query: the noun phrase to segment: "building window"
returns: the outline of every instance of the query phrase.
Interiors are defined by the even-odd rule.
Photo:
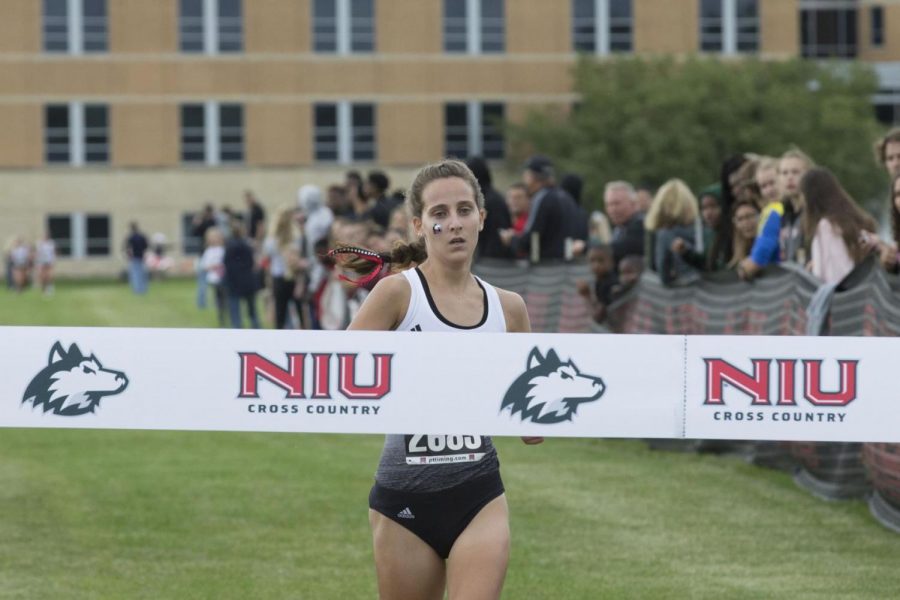
[[[504,0],[444,0],[444,8],[443,31],[445,52],[474,54],[489,53],[503,53],[505,49],[505,31]]]
[[[700,0],[699,30],[700,34],[699,46],[702,52],[731,54],[740,53],[754,53],[759,51],[760,23],[758,8],[758,0]]]
[[[573,0],[572,7],[573,20],[572,29],[573,49],[577,52],[586,52],[604,55],[614,52],[631,52],[633,48],[633,17],[631,0]]]
[[[875,96],[873,100],[876,118],[881,123],[886,126],[891,126],[900,125],[900,88],[896,89],[881,89]]]
[[[81,258],[90,257],[106,257],[111,255],[112,243],[110,221],[109,215],[101,214],[88,214],[79,212],[68,214],[52,214],[47,216],[47,230],[54,241],[57,255],[61,257]]]
[[[71,257],[73,253],[72,236],[72,219],[70,215],[48,215],[46,228],[55,245],[56,254],[61,257]]]
[[[111,248],[110,225],[110,219],[108,215],[86,215],[86,235],[85,254],[88,256],[109,256]]]
[[[372,53],[375,49],[375,25],[374,0],[313,0],[313,47],[315,52],[344,54],[357,53]]]
[[[105,164],[109,162],[109,138],[108,109],[107,105],[74,103],[46,105],[45,110],[45,159],[48,164],[66,164],[77,166],[88,164]]]
[[[884,29],[884,10],[882,6],[872,6],[870,9],[870,42],[872,47],[883,47],[885,34]]]
[[[104,52],[108,51],[108,33],[107,4],[106,0],[43,0],[43,46],[45,52],[76,54]]]
[[[179,26],[180,48],[182,52],[211,54],[224,53],[235,53],[243,51],[243,33],[242,0],[179,0]]]
[[[356,161],[375,161],[377,155],[376,148],[377,144],[375,114],[375,106],[371,104],[341,102],[337,103],[319,104],[314,105],[314,152],[315,160],[321,162],[335,162],[346,164]]]
[[[801,55],[806,58],[855,58],[857,54],[857,8],[854,0],[835,0],[825,5],[809,0],[802,0],[800,21],[801,35]]]
[[[244,139],[243,106],[239,104],[221,104],[214,102],[208,102],[204,104],[187,104],[181,106],[181,158],[183,163],[198,163],[212,166],[224,163],[239,163],[244,161]]]
[[[482,156],[488,159],[502,159],[505,155],[505,143],[502,126],[506,109],[502,103],[489,103],[469,102],[467,103],[449,103],[445,105],[445,155],[462,159],[472,156]]]

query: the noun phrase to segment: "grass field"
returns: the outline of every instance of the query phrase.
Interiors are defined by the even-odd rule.
[[[0,598],[283,598],[340,599],[376,597],[365,504],[382,440],[373,436],[0,429]],[[513,550],[504,598],[892,598],[900,588],[900,537],[876,524],[861,501],[825,503],[796,488],[787,474],[752,467],[732,458],[653,452],[635,440],[551,440],[534,448],[506,438],[496,439],[512,513]],[[61,284],[51,299],[30,292],[18,297],[0,290],[0,324],[208,327],[215,318],[192,307],[192,282],[155,284],[146,298],[133,298],[123,284]]]

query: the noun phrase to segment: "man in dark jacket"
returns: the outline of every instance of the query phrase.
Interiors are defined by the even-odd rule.
[[[512,222],[508,207],[503,196],[492,185],[492,179],[490,171],[485,160],[480,157],[471,157],[465,162],[475,176],[484,195],[486,215],[483,229],[479,234],[478,247],[478,258],[512,258],[513,254],[511,249],[501,241],[499,232],[512,227]]]
[[[529,257],[536,253],[539,260],[560,259],[565,258],[565,241],[571,230],[568,222],[563,192],[555,186],[555,172],[552,162],[545,156],[537,155],[530,158],[524,165],[523,181],[531,198],[531,210],[524,231],[519,235],[515,235],[510,229],[502,231],[501,238],[516,252],[525,252]],[[537,250],[532,246],[533,242],[537,242]]]
[[[644,256],[645,232],[643,222],[643,216],[638,210],[635,191],[632,185],[623,181],[613,181],[606,185],[604,193],[604,202],[607,215],[613,228],[612,244],[613,255],[617,271],[620,261],[626,256]]]
[[[255,273],[254,251],[245,237],[243,225],[238,222],[232,225],[232,236],[226,243],[224,257],[224,277],[223,282],[226,292],[229,312],[232,328],[242,328],[242,322],[240,306],[241,302],[245,302],[252,329],[260,328],[256,310],[255,299],[257,288],[257,279]]]

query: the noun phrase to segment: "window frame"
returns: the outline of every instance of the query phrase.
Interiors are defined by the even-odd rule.
[[[313,104],[312,117],[313,121],[312,126],[313,159],[316,163],[345,165],[360,162],[376,162],[378,158],[378,138],[377,133],[378,105],[374,103],[341,101],[337,102],[317,102]],[[365,110],[371,113],[371,125],[357,123],[357,115],[361,115]],[[320,115],[327,112],[333,115],[333,119],[320,123]]]

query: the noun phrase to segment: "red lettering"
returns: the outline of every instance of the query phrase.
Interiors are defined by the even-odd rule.
[[[723,393],[724,383],[729,383],[752,398],[752,405],[769,405],[769,365],[772,359],[752,359],[753,371],[752,375],[746,373],[722,359],[704,359],[707,369],[707,397],[704,404],[720,405],[724,404]]]
[[[356,384],[356,364],[357,354],[338,354],[339,360],[339,391],[349,399],[379,399],[385,396],[391,389],[391,364],[392,354],[373,354],[374,364],[374,384],[367,386]]]
[[[330,399],[330,362],[331,354],[313,354],[313,369],[314,373],[312,399]]]
[[[304,353],[287,353],[288,361],[288,368],[284,369],[255,353],[239,353],[241,361],[241,381],[239,398],[259,398],[257,387],[259,377],[263,377],[286,391],[286,398],[305,398],[303,391],[304,385]]]
[[[780,392],[780,396],[778,401],[778,405],[796,405],[795,396],[795,369],[796,359],[777,359],[779,370]]]
[[[804,396],[812,404],[818,406],[844,406],[855,400],[857,393],[857,370],[858,360],[838,360],[840,377],[839,390],[835,392],[824,392],[821,388],[821,368],[822,360],[803,360],[805,375]]]

